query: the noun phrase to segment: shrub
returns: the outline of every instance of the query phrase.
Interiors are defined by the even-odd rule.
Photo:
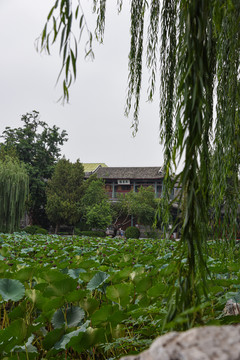
[[[88,224],[87,225],[85,221],[81,219],[76,225],[74,229],[74,230],[78,229],[78,231],[90,231],[91,229],[91,228]]]
[[[48,233],[49,232],[45,229],[37,225],[31,225],[26,227],[22,230],[29,234],[33,234],[32,235],[36,234],[40,234],[47,235]]]
[[[36,230],[36,234],[40,234],[47,235],[48,233],[49,232],[45,229],[41,227],[38,227],[37,232]]]
[[[100,230],[90,231],[91,230],[87,231],[81,231],[77,228],[75,228],[74,231],[75,235],[81,236],[98,237],[104,237],[106,236],[105,232]]]
[[[140,235],[140,231],[137,227],[131,226],[133,227],[128,227],[125,232],[125,236],[127,239],[131,238],[135,239],[139,239]]]
[[[154,239],[156,239],[161,236],[159,234],[157,231],[152,229],[153,230],[147,231],[147,238]]]

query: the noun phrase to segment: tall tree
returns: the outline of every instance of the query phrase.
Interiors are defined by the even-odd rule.
[[[200,289],[206,278],[206,270],[203,253],[203,245],[207,237],[209,202],[213,197],[215,207],[219,209],[221,200],[228,199],[226,206],[231,217],[227,221],[235,224],[238,198],[232,201],[230,196],[225,196],[231,178],[231,194],[237,194],[239,162],[239,104],[240,4],[239,0],[162,0],[161,5],[159,0],[131,0],[131,31],[129,61],[128,92],[125,114],[129,114],[133,104],[133,130],[137,132],[142,75],[144,33],[147,37],[146,62],[150,72],[148,100],[153,97],[155,91],[157,68],[160,68],[161,76],[160,103],[160,131],[165,153],[165,183],[164,192],[168,198],[168,184],[171,173],[181,159],[184,167],[177,178],[181,187],[180,200],[184,198],[184,219],[182,227],[181,246],[182,256],[187,258],[187,265],[180,262],[179,271],[178,288],[176,292],[176,301],[169,318],[191,306],[200,302],[200,295],[205,288]],[[79,32],[85,30],[89,37],[87,51],[87,55],[92,55],[92,43],[93,35],[87,26],[80,1],[56,1],[50,12],[41,37],[40,48],[49,50],[51,41],[55,42],[61,33],[60,52],[62,56],[63,92],[63,97],[68,101],[70,84],[76,76],[77,46],[74,41],[73,20],[80,17]],[[93,9],[97,14],[95,36],[98,41],[103,41],[105,19],[106,1],[93,0]],[[210,154],[213,154],[214,163],[210,182],[209,175]],[[118,1],[120,10],[124,1]],[[52,20],[53,25],[49,32],[49,26]],[[159,66],[157,57],[160,52]],[[214,120],[215,103],[216,115]],[[147,24],[147,31],[143,30]]]
[[[57,232],[61,224],[70,225],[75,225],[80,219],[82,215],[81,200],[83,193],[84,167],[83,166],[78,159],[76,163],[72,163],[68,160],[63,158],[58,161],[55,167],[52,178],[48,181],[47,190],[47,200],[46,211],[50,222],[56,225],[56,232]]]
[[[109,226],[112,222],[112,213],[109,201],[105,200],[101,200],[103,201],[96,203],[93,205],[86,208],[85,216],[86,222],[89,227],[93,229],[103,230],[105,231],[108,225]]]
[[[99,204],[103,201],[108,199],[108,197],[105,188],[104,181],[101,179],[99,179],[93,175],[91,177],[84,182],[84,194],[82,200],[82,204],[83,208],[84,208],[95,205],[95,204]]]
[[[84,194],[81,201],[83,216],[81,221],[91,228],[105,230],[105,228],[111,224],[112,220],[112,211],[107,194],[105,188],[104,182],[102,179],[98,179],[94,174],[89,179],[85,181],[84,186]]]
[[[141,225],[153,225],[155,218],[158,202],[155,198],[155,194],[153,188],[150,186],[146,188],[142,187],[141,186],[138,192],[134,192],[132,191],[119,198],[119,200],[115,207],[115,211],[117,211],[117,215],[119,214],[122,218],[129,219],[132,215]],[[125,215],[123,218],[123,214]]]
[[[19,160],[25,163],[29,178],[30,195],[27,204],[28,211],[32,222],[35,224],[46,225],[45,204],[46,206],[46,196],[45,192],[47,179],[51,178],[54,167],[60,155],[60,147],[67,139],[67,135],[66,131],[60,132],[58,127],[54,126],[51,128],[44,122],[39,120],[39,112],[33,111],[22,116],[21,120],[23,123],[23,127],[15,128],[6,127],[1,136],[4,140],[4,141],[1,147],[6,153],[15,153]]]
[[[0,232],[8,232],[10,233],[19,229],[21,219],[23,215],[25,207],[25,203],[28,193],[28,185],[29,181],[25,165],[19,162],[18,160],[6,157],[4,160],[0,160]]]

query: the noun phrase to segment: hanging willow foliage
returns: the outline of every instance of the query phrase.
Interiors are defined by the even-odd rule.
[[[4,161],[0,161],[0,232],[6,232],[10,233],[19,229],[19,224],[24,212],[25,202],[27,197],[28,191],[28,176],[24,165],[13,159],[7,157]]]
[[[151,101],[155,91],[158,67],[160,71],[160,135],[164,147],[166,175],[164,193],[168,203],[171,174],[175,171],[180,160],[184,165],[178,176],[178,181],[181,188],[179,199],[182,210],[180,252],[178,286],[175,292],[175,299],[169,313],[169,320],[173,319],[175,315],[194,305],[198,305],[206,291],[205,283],[207,271],[205,263],[205,254],[204,245],[208,237],[208,229],[211,224],[215,236],[231,239],[235,237],[237,221],[237,210],[239,201],[238,180],[240,143],[239,136],[239,65],[240,43],[240,0],[131,0],[130,48],[129,59],[128,94],[125,113],[129,114],[133,103],[133,129],[137,132],[142,76],[144,33],[147,37],[146,64],[150,72],[148,96]],[[70,62],[76,77],[76,50],[74,55],[70,47],[71,39],[72,13],[69,9],[76,5],[75,19],[80,18],[79,28],[81,32],[85,30],[88,38],[86,55],[93,53],[92,44],[92,35],[87,26],[80,1],[61,0],[56,2],[49,15],[48,20],[41,37],[41,49],[49,49],[51,32],[55,43],[57,36],[61,33],[60,51],[63,55],[63,68],[67,71],[64,80],[68,85]],[[103,41],[106,1],[93,0],[93,9],[97,14],[96,36],[99,41]],[[48,32],[46,27],[52,19],[52,30]],[[124,2],[117,1],[120,11]],[[187,326],[191,326],[194,319],[190,318]],[[64,97],[68,100],[68,91],[64,91]],[[143,31],[147,21],[147,32]],[[222,224],[219,232],[219,220]],[[80,8],[81,15],[76,14]]]

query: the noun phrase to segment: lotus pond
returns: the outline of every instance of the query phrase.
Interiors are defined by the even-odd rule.
[[[116,359],[126,354],[139,352],[148,347],[155,337],[173,328],[177,329],[179,324],[184,322],[188,312],[201,312],[201,324],[219,324],[239,322],[239,316],[223,316],[223,309],[227,299],[232,298],[239,302],[240,274],[238,248],[234,249],[228,257],[214,241],[209,246],[207,262],[212,274],[208,281],[209,291],[208,297],[198,309],[189,309],[177,317],[174,323],[163,326],[168,307],[168,301],[176,285],[177,251],[177,243],[169,240],[131,240],[104,238],[83,238],[76,236],[53,236],[16,234],[0,234],[0,306],[1,310],[0,351],[0,358],[5,360],[10,359]]]

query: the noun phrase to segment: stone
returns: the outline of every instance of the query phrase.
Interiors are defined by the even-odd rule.
[[[157,338],[152,344],[149,349],[137,355],[122,357],[121,360],[240,360],[240,325],[233,326],[229,325],[224,326],[208,326],[191,329],[185,332],[171,332]]]
[[[224,315],[239,315],[240,313],[240,304],[233,300],[234,299],[229,299],[231,300],[228,300],[225,306],[223,311],[224,313]]]

